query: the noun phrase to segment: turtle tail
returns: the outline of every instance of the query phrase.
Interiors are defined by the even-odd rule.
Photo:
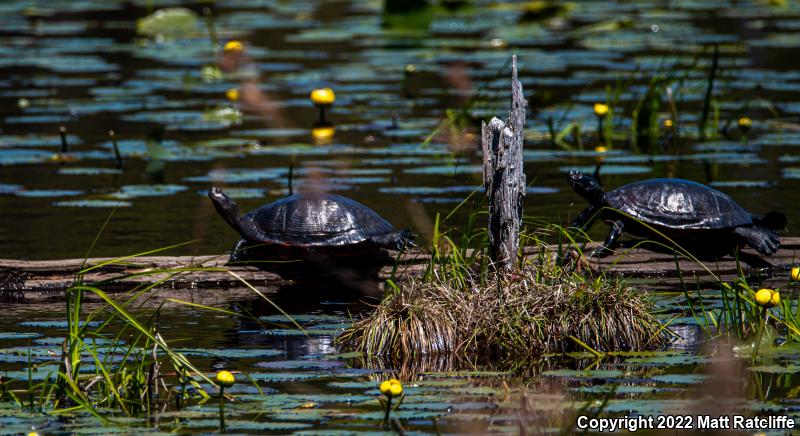
[[[780,230],[784,229],[787,223],[787,218],[782,212],[772,211],[762,216],[753,216],[753,221],[754,225],[765,228],[773,230]]]

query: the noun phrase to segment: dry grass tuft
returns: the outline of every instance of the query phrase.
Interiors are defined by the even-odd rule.
[[[513,276],[483,272],[477,267],[465,268],[461,265],[457,274],[453,273],[453,265],[437,265],[424,277],[411,278],[399,284],[400,291],[390,295],[369,314],[358,321],[337,339],[341,344],[370,356],[381,356],[400,360],[442,353],[452,354],[469,359],[514,360],[525,359],[543,354],[585,350],[572,337],[599,351],[645,350],[663,348],[669,341],[669,332],[652,314],[652,304],[643,293],[627,286],[622,281],[612,278],[592,278],[557,266],[551,256],[541,255],[537,264],[529,263]]]

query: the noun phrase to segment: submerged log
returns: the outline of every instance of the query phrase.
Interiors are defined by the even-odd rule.
[[[159,282],[156,287],[171,292],[179,290],[198,292],[223,289],[230,293],[246,289],[243,279],[263,293],[272,293],[285,286],[297,283],[298,278],[281,271],[265,271],[252,266],[227,265],[227,255],[210,255],[206,256],[157,256],[132,258],[117,261],[107,258],[27,261],[0,259],[0,298],[32,299],[37,296],[59,294],[74,284],[77,273],[83,269],[96,267],[83,275],[83,282],[101,287],[105,291],[129,291],[136,287]],[[782,239],[781,249],[771,257],[765,259],[749,248],[742,251],[738,262],[730,257],[699,263],[667,253],[654,252],[643,248],[620,248],[616,254],[599,259],[591,259],[585,266],[593,271],[622,276],[630,280],[631,284],[646,290],[679,290],[682,282],[690,289],[706,289],[716,287],[718,279],[732,282],[741,272],[748,278],[762,280],[763,286],[787,286],[789,267],[800,265],[800,237]],[[364,288],[371,286],[374,293],[382,289],[382,278],[407,276],[423,272],[430,257],[428,253],[418,251],[401,254],[388,253],[399,260],[398,268],[388,265],[368,271],[374,280],[363,281]],[[523,254],[529,258],[539,254],[539,247],[524,247]],[[359,280],[365,279],[366,275],[353,278]],[[590,244],[587,251],[597,246]],[[551,245],[552,253],[558,248]]]
[[[504,122],[495,117],[487,124],[482,121],[482,142],[484,183],[489,205],[489,224],[488,229],[490,253],[493,262],[502,269],[511,270],[516,269],[519,246],[519,237],[526,183],[522,153],[527,102],[523,95],[522,86],[518,79],[516,54],[512,58],[512,103],[508,115],[508,120]]]

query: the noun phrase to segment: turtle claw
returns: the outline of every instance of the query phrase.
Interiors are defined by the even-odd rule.
[[[739,227],[734,229],[734,233],[739,236],[742,240],[763,255],[770,256],[777,252],[780,246],[780,237],[777,231],[757,226],[750,227]]]

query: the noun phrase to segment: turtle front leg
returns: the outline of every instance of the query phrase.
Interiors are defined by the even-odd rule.
[[[617,220],[612,223],[612,226],[603,244],[591,253],[589,257],[602,257],[609,254],[619,245],[621,236],[624,229],[624,224],[621,220]]]
[[[235,263],[244,262],[248,260],[248,255],[246,247],[246,239],[240,239],[234,246],[231,251],[229,259],[229,263]]]
[[[570,226],[581,230],[586,230],[592,225],[596,218],[597,210],[596,206],[590,206],[582,211],[575,219]]]

